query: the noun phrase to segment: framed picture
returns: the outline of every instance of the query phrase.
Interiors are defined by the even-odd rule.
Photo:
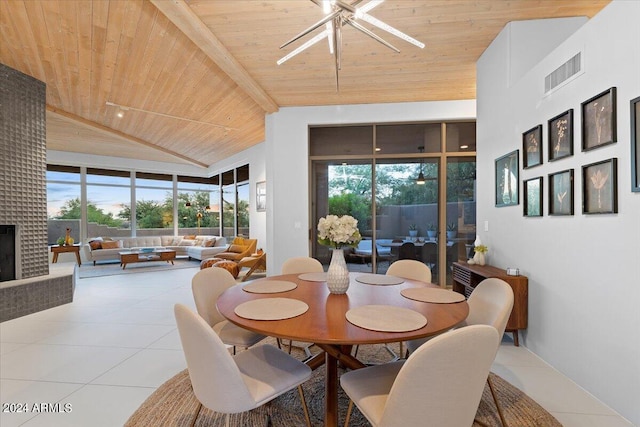
[[[587,165],[582,167],[583,205],[583,213],[588,214],[598,214],[617,213],[617,158],[610,159]]]
[[[616,142],[617,137],[616,130],[616,88],[613,87],[582,103],[582,151],[586,151]]]
[[[262,211],[266,211],[266,181],[256,182],[256,211],[260,212]]]
[[[574,215],[574,169],[567,170],[551,174],[548,175],[549,195],[549,207],[548,209],[549,215],[559,216],[566,215]]]
[[[519,150],[515,150],[495,160],[495,205],[499,207],[515,205],[519,204],[519,193],[518,189],[519,183]]]
[[[548,123],[548,160],[553,161],[573,155],[573,109],[570,109],[549,120]]]
[[[525,169],[542,164],[542,136],[542,126],[541,124],[523,133],[522,137],[523,149],[523,168]]]
[[[523,213],[525,217],[538,217],[542,216],[542,197],[543,192],[542,183],[543,177],[538,177],[523,181]]]
[[[640,192],[640,97],[631,100],[631,159],[632,165],[631,169],[632,173],[632,183],[631,188],[633,192]]]

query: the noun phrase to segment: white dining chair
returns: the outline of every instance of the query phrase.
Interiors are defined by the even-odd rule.
[[[472,292],[467,301],[469,308],[469,314],[465,321],[457,327],[482,324],[493,326],[498,332],[501,340],[513,307],[514,299],[513,291],[510,285],[504,281],[498,278],[487,278],[478,284]],[[501,407],[496,397],[492,382],[488,376],[487,380],[503,426],[507,426]],[[407,342],[407,352],[410,353],[414,351],[430,339],[426,339],[412,340]],[[495,347],[496,355],[498,350],[498,346]]]
[[[218,297],[227,289],[237,284],[234,278],[227,270],[220,268],[212,267],[199,270],[192,279],[192,291],[196,307],[198,313],[206,322],[220,337],[225,344],[233,346],[233,354],[235,354],[237,346],[247,348],[261,341],[266,336],[239,327],[228,321],[218,312],[216,305]]]
[[[324,271],[322,264],[317,259],[310,257],[294,257],[286,260],[282,265],[281,274],[292,274],[315,273]],[[305,353],[307,357],[311,357],[312,355],[309,348],[313,343],[298,342],[294,343],[291,339],[289,342],[289,355],[294,346],[302,349]]]
[[[288,259],[283,263],[282,267],[281,274],[297,274],[308,273],[323,272],[324,270],[322,264],[317,259],[309,257],[294,257]]]
[[[404,278],[414,280],[430,283],[432,278],[431,269],[424,263],[416,260],[406,259],[401,259],[391,264],[387,270],[386,274]]]
[[[297,387],[300,395],[307,425],[311,425],[301,384],[311,377],[312,371],[308,366],[271,345],[262,345],[253,347],[234,356],[230,355],[220,338],[203,319],[181,304],[175,304],[174,312],[191,382],[195,396],[201,404],[198,410],[197,418],[203,406],[211,410],[226,414],[225,424],[229,426],[229,414],[247,411],[258,407],[286,392]]]
[[[485,383],[499,343],[498,332],[490,325],[473,325],[444,333],[432,339],[412,353],[407,360],[372,366],[348,372],[340,376],[340,384],[351,400],[344,425],[348,425],[354,403],[374,427],[409,426],[459,427],[472,425],[483,393]]]

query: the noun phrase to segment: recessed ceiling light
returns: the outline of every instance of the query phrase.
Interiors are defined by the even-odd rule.
[[[467,145],[462,145],[461,144],[460,149],[467,149],[470,147]]]

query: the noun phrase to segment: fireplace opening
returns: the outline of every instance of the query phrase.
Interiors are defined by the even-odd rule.
[[[4,281],[15,280],[16,278],[16,230],[15,225],[0,225],[0,282]]]

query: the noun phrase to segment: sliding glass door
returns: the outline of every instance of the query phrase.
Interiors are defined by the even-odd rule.
[[[346,257],[350,271],[386,272],[389,265],[399,259],[415,259],[428,265],[432,272],[432,281],[443,286],[451,283],[451,264],[456,261],[467,259],[469,248],[475,238],[475,122],[458,123],[422,123],[319,127],[310,127],[309,142],[312,179],[311,218],[311,254],[328,266],[330,259],[330,251],[316,242],[316,226],[320,218],[329,214],[355,216],[363,239],[359,247],[348,252]]]

